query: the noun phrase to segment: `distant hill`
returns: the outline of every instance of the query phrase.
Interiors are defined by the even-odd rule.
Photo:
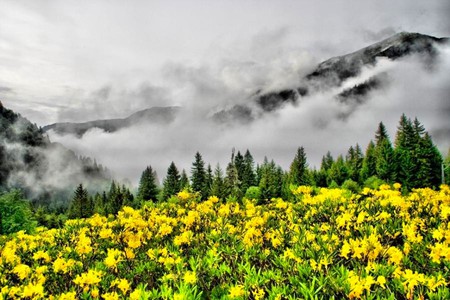
[[[110,182],[111,176],[108,170],[91,159],[84,157],[79,157],[72,151],[57,143],[51,143],[42,130],[20,115],[4,107],[0,101],[0,191],[12,188],[19,188],[25,191],[26,195],[39,205],[55,208],[67,206],[67,200],[71,198],[73,191],[78,184],[82,183],[92,190],[100,189]]]
[[[136,112],[128,117],[121,119],[115,119],[97,120],[81,123],[57,123],[45,126],[42,128],[44,132],[52,130],[59,134],[73,134],[79,136],[83,136],[89,129],[98,128],[103,130],[106,132],[114,132],[121,129],[141,123],[162,124],[168,124],[174,120],[181,107],[153,107],[151,108]]]

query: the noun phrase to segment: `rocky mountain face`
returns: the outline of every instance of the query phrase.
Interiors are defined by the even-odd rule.
[[[449,43],[449,38],[438,38],[423,34],[402,32],[384,40],[349,54],[331,58],[321,63],[310,73],[298,81],[298,86],[294,88],[268,92],[257,91],[249,100],[244,103],[235,105],[226,109],[220,109],[211,116],[212,120],[218,123],[248,123],[264,114],[273,112],[286,105],[298,105],[303,97],[307,97],[318,93],[341,87],[347,80],[357,78],[364,68],[375,67],[378,63],[379,59],[384,58],[394,61],[418,53],[428,63],[432,65],[439,53],[438,46]],[[181,109],[177,107],[153,107],[136,113],[124,119],[99,120],[82,123],[57,123],[43,127],[44,131],[53,130],[59,134],[73,134],[79,137],[92,128],[99,128],[107,132],[112,132],[144,122],[158,124],[168,124],[174,120]],[[383,87],[388,81],[386,72],[379,72],[366,79],[346,88],[341,89],[330,99],[354,106],[364,103],[369,93]],[[341,118],[347,118],[344,114]]]
[[[23,189],[28,197],[38,204],[56,209],[63,206],[67,206],[67,199],[71,198],[73,191],[78,184],[82,183],[89,188],[98,189],[110,182],[111,176],[108,170],[91,159],[84,157],[79,157],[72,151],[57,143],[51,143],[42,130],[20,115],[4,107],[0,101],[0,191],[15,188]]]

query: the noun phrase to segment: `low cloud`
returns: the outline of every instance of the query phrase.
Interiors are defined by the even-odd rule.
[[[80,139],[70,135],[60,136],[52,133],[51,138],[84,155],[102,158],[102,162],[113,170],[118,176],[131,179],[135,184],[146,165],[151,165],[157,170],[159,177],[163,178],[171,161],[189,172],[196,151],[200,151],[206,161],[214,165],[218,162],[225,167],[233,147],[242,151],[249,149],[260,163],[266,155],[287,169],[298,146],[304,146],[311,166],[319,167],[321,158],[329,149],[333,155],[345,154],[349,146],[359,143],[363,149],[373,137],[379,121],[385,122],[393,141],[400,116],[404,113],[411,118],[417,117],[432,135],[439,147],[444,153],[450,145],[448,137],[441,133],[450,130],[448,121],[449,103],[450,61],[449,48],[442,48],[435,67],[430,70],[419,56],[411,56],[395,62],[380,59],[375,67],[364,69],[359,76],[348,80],[342,86],[322,91],[302,98],[298,106],[288,105],[275,112],[268,114],[248,124],[218,124],[211,121],[207,114],[208,110],[218,102],[216,97],[224,103],[247,103],[248,99],[244,97],[246,84],[233,89],[223,77],[203,76],[212,73],[207,67],[194,69],[187,67],[183,71],[170,69],[170,76],[178,76],[179,84],[183,83],[184,97],[186,107],[174,123],[163,126],[142,124],[136,127],[127,128],[112,134],[95,129],[87,133]],[[359,105],[351,107],[337,100],[335,96],[343,90],[380,73],[387,74],[389,80],[379,88],[367,94],[365,101]],[[209,109],[200,110],[203,116],[199,116],[197,108],[204,106]],[[339,118],[344,113],[348,115],[345,119]],[[232,95],[240,95],[233,100]]]

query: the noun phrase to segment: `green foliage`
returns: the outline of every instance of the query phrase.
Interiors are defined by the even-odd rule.
[[[171,162],[171,163],[167,171],[167,175],[163,183],[163,188],[162,192],[164,201],[165,200],[169,198],[169,197],[176,194],[180,191],[181,191],[180,181],[181,177],[176,166],[174,162]]]
[[[220,199],[224,199],[226,195],[225,185],[223,175],[222,169],[221,169],[219,164],[217,164],[215,169],[214,171],[212,184],[210,194],[219,197]]]
[[[386,182],[380,179],[376,176],[372,176],[367,179],[366,179],[364,183],[364,187],[367,187],[373,189],[377,189],[382,185],[386,183]]]
[[[80,183],[74,193],[74,196],[70,205],[68,213],[69,218],[75,219],[76,218],[86,218],[92,215],[94,210],[93,200],[89,196],[87,190]]]
[[[201,193],[201,194],[203,198],[207,196],[208,192],[208,188],[206,184],[206,176],[205,164],[201,155],[199,152],[196,152],[195,157],[195,159],[192,165],[191,172],[191,186],[194,191]]]
[[[311,180],[309,172],[308,167],[307,159],[305,151],[303,147],[299,147],[293,161],[290,166],[289,175],[289,180],[290,184],[293,184],[298,186],[303,185],[307,185],[311,184]]]
[[[24,199],[22,193],[18,190],[13,190],[11,191],[0,194],[0,235],[4,235],[13,233],[22,230],[29,232],[33,231],[36,225],[36,221],[34,219],[28,200]]]
[[[347,179],[342,185],[341,187],[344,189],[348,190],[354,193],[359,193],[360,189],[360,187],[357,182],[356,182],[351,179]]]
[[[245,194],[245,198],[253,200],[253,199],[257,200],[261,199],[261,191],[259,187],[257,186],[250,186],[247,190]]]
[[[138,198],[142,201],[151,200],[155,201],[157,198],[159,191],[156,180],[156,174],[153,170],[151,166],[148,166],[143,172],[140,179],[138,191]]]

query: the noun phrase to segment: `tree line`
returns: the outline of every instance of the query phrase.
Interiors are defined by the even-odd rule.
[[[284,169],[273,161],[265,158],[262,163],[256,163],[250,151],[243,152],[232,150],[231,157],[225,169],[218,164],[213,167],[205,162],[199,151],[195,154],[189,176],[185,170],[179,170],[173,161],[170,165],[160,187],[156,172],[148,165],[142,173],[136,195],[128,187],[113,181],[107,191],[90,195],[85,187],[81,183],[75,190],[68,209],[62,215],[51,214],[40,208],[34,210],[33,218],[29,218],[29,211],[16,218],[22,219],[26,215],[29,220],[34,218],[37,223],[49,227],[56,227],[63,223],[66,218],[84,218],[96,213],[104,215],[115,214],[124,206],[140,207],[143,201],[167,201],[183,189],[196,192],[204,199],[213,195],[225,201],[239,201],[244,197],[257,200],[260,204],[272,198],[281,197],[288,200],[291,196],[290,190],[291,186],[309,185],[319,187],[341,187],[356,191],[365,186],[375,188],[383,183],[391,184],[397,182],[402,185],[402,191],[406,193],[414,188],[426,187],[437,188],[442,182],[442,165],[450,165],[450,151],[445,160],[433,142],[431,137],[417,118],[413,120],[402,115],[400,119],[394,141],[392,142],[383,123],[379,123],[374,139],[370,141],[364,152],[358,144],[350,147],[345,155],[332,156],[330,152],[325,154],[318,169],[309,167],[304,146],[298,148],[288,170]],[[0,202],[5,201],[4,207],[8,206],[12,199],[20,198],[16,190],[11,193],[0,195]],[[446,184],[450,184],[450,166],[445,169]],[[3,215],[0,219],[6,222],[7,217]],[[7,232],[3,226],[2,231]]]
[[[203,199],[213,195],[223,199],[230,198],[239,199],[243,197],[252,198],[262,201],[276,197],[289,198],[290,185],[310,185],[320,187],[337,187],[341,186],[352,189],[357,189],[362,186],[378,185],[382,183],[401,183],[404,193],[414,188],[426,187],[437,188],[442,182],[441,168],[443,161],[443,157],[422,124],[416,118],[412,120],[402,114],[393,144],[384,125],[381,121],[376,131],[374,139],[370,141],[364,152],[358,144],[350,147],[345,155],[340,155],[335,158],[329,152],[323,156],[320,168],[314,169],[310,168],[307,161],[306,153],[304,147],[299,147],[291,164],[289,170],[285,171],[272,160],[265,159],[261,164],[256,164],[249,150],[244,153],[232,151],[230,161],[224,171],[218,163],[213,170],[210,164],[205,163],[200,153],[196,153],[193,161],[189,181],[184,170],[180,173],[174,162],[170,164],[161,189],[157,185],[155,173],[149,165],[141,176],[137,197],[144,200],[163,201],[180,191],[187,188],[199,193]]]

